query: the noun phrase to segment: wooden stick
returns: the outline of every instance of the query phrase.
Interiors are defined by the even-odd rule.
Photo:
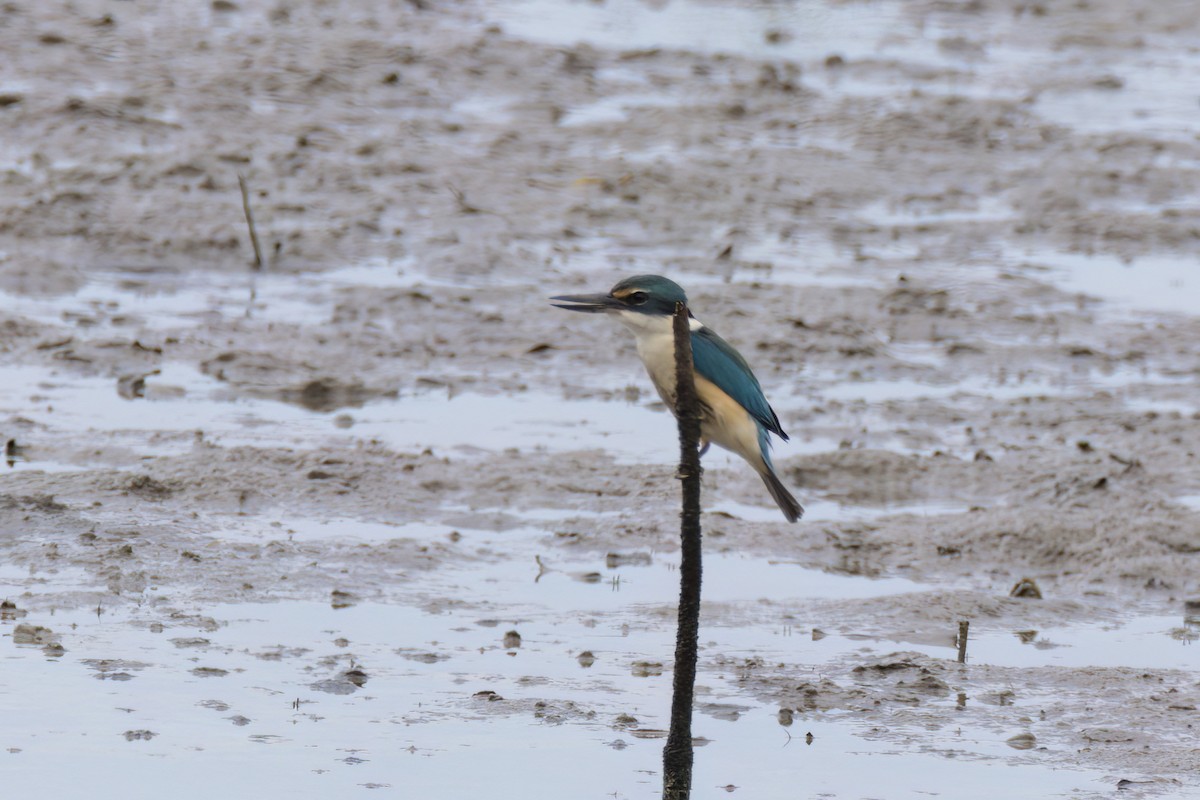
[[[958,624],[958,634],[957,638],[958,654],[957,661],[965,664],[966,660],[969,625],[969,621],[965,620],[961,620]]]
[[[238,180],[241,192],[244,213],[254,253],[254,270],[262,270],[263,262],[260,246],[250,202],[249,193],[246,181],[243,175],[239,173]]]
[[[695,387],[688,310],[683,302],[676,304],[673,325],[676,366],[676,405],[681,456],[679,474],[682,484],[680,593],[670,728],[664,751],[663,800],[689,800],[692,781],[693,751],[691,728],[697,658],[702,575],[700,509],[700,405]]]

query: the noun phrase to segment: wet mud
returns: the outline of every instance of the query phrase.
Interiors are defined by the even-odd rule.
[[[70,796],[78,778],[143,786],[330,796],[363,789],[452,794],[654,797],[669,700],[678,536],[675,431],[623,330],[549,307],[548,295],[603,290],[630,273],[664,273],[686,286],[695,313],[748,356],[791,439],[773,458],[809,514],[788,526],[745,465],[719,452],[705,456],[705,598],[696,726],[698,795],[801,796],[1183,797],[1196,796],[1200,615],[1200,213],[1196,75],[1200,27],[1190,3],[829,3],[603,2],[273,4],[249,0],[154,9],[96,2],[8,4],[1,25],[0,121],[0,424],[7,465],[0,483],[0,580],[7,779],[15,789]],[[237,176],[245,176],[266,263],[254,271]],[[958,621],[971,621],[967,663],[955,661]],[[203,752],[224,752],[230,774],[214,775]]]

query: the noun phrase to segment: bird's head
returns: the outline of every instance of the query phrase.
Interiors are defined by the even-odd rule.
[[[620,313],[622,317],[628,314],[655,317],[674,315],[676,302],[687,303],[686,293],[679,285],[668,279],[655,275],[640,275],[620,280],[607,294],[573,295],[552,297],[555,307],[581,312],[594,313]]]

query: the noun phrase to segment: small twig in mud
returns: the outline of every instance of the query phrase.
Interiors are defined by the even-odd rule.
[[[458,206],[459,212],[463,214],[476,214],[481,213],[481,209],[472,205],[466,198],[464,193],[451,185],[447,184],[447,189],[453,194]]]
[[[17,462],[24,460],[24,448],[14,439],[8,439],[5,445],[4,450],[5,459],[8,467],[14,467]]]
[[[968,620],[961,620],[958,624],[957,646],[958,650],[957,659],[959,663],[965,663],[966,661],[969,624]]]
[[[263,262],[261,250],[251,206],[248,187],[244,176],[238,173],[238,181],[241,192],[244,213],[254,253],[254,268],[260,271],[263,267]]]

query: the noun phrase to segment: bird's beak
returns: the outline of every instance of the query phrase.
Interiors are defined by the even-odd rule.
[[[608,294],[593,294],[589,295],[580,295],[558,296],[550,298],[555,307],[573,311],[591,313],[601,313],[616,310],[622,307],[620,301]]]

